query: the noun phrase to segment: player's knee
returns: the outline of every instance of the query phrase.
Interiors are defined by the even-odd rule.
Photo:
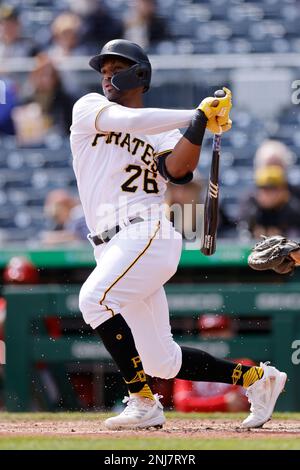
[[[178,373],[180,369],[182,360],[182,355],[180,347],[174,342],[170,348],[167,355],[166,354],[159,360],[156,358],[147,358],[143,357],[143,366],[146,373],[151,376],[166,379],[170,379],[175,377]]]
[[[90,289],[88,285],[83,285],[80,291],[79,298],[79,308],[82,314],[84,321],[88,324],[94,329],[109,319],[114,315],[120,311],[119,304],[111,300],[106,300],[104,304],[100,302],[101,297],[101,291],[100,289],[95,292],[94,290]]]
[[[169,379],[174,377],[177,375],[178,371],[179,370],[175,370],[175,365],[172,361],[168,361],[161,364],[153,364],[146,366],[144,364],[145,371],[149,376],[154,377],[165,379]]]
[[[94,292],[87,288],[87,286],[83,285],[80,291],[79,298],[79,308],[82,314],[84,319],[87,324],[91,324],[91,318],[94,318],[95,315],[99,315],[104,308],[105,307],[100,306],[98,299]]]

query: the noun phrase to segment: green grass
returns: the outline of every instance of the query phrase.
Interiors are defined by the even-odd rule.
[[[77,436],[66,438],[59,438],[39,436],[35,437],[24,437],[16,436],[12,438],[5,437],[0,439],[0,450],[109,450],[107,451],[119,450],[221,450],[300,450],[300,444],[299,440],[294,439],[272,438],[247,440],[247,439],[188,439],[184,438],[180,439],[167,437],[165,439],[149,437],[138,440],[136,436],[131,439],[127,438],[123,439],[101,440],[101,438],[92,437],[87,439]]]
[[[114,433],[113,438],[91,435],[75,436],[23,435],[10,435],[0,436],[0,450],[105,450],[111,451],[116,450],[209,450],[237,450],[250,450],[254,449],[261,450],[300,450],[300,439],[299,435],[285,437],[284,435],[273,436],[269,433],[257,435],[250,433],[238,434],[236,438],[216,437],[212,439],[209,434],[204,438],[185,436],[181,438],[177,436],[172,437],[172,433],[168,433],[164,436],[155,437],[155,432],[149,431],[149,436],[142,435],[139,439],[136,433],[131,438],[127,435],[122,438],[122,433]],[[109,416],[108,414],[100,413],[0,413],[0,422],[15,422],[22,421],[33,422],[50,420],[55,421],[75,421],[82,420],[101,421]],[[179,419],[194,419],[198,421],[205,419],[217,420],[232,419],[242,420],[246,414],[197,414],[167,413],[167,417]],[[300,413],[275,413],[274,418],[282,421],[291,419],[300,421]]]
[[[37,421],[50,420],[63,421],[68,420],[75,421],[85,419],[83,420],[99,421],[103,420],[112,415],[108,413],[82,412],[73,412],[41,413],[37,412],[33,413],[16,413],[0,412],[0,421],[25,420],[36,422]],[[188,413],[166,412],[166,417],[176,419],[196,419],[200,420],[205,419],[229,419],[240,420],[245,418],[247,414],[245,413]],[[277,412],[273,414],[273,419],[284,420],[300,420],[300,413]]]

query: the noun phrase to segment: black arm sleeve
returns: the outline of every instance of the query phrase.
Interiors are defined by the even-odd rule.
[[[201,147],[202,143],[208,119],[202,110],[198,109],[195,113],[193,117],[189,126],[183,136],[193,144]]]
[[[188,172],[184,177],[179,178],[175,178],[171,175],[169,173],[166,167],[166,158],[171,152],[170,153],[162,155],[157,158],[157,162],[158,172],[168,181],[174,184],[182,185],[183,184],[189,183],[193,178],[193,174],[192,172]]]

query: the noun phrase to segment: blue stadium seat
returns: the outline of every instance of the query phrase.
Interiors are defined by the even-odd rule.
[[[71,168],[64,169],[60,169],[59,173],[56,169],[50,168],[39,169],[34,171],[32,175],[31,182],[32,186],[37,189],[37,188],[41,189],[46,188],[50,189],[57,188],[65,187],[69,185],[75,178],[73,171]]]
[[[190,40],[190,53],[215,53],[272,52],[280,52],[299,51],[298,43],[300,14],[299,3],[295,0],[252,0],[251,2],[230,0],[158,0],[158,12],[166,18],[175,41],[183,37]],[[29,35],[34,34],[40,44],[46,44],[49,39],[50,31],[49,26],[58,13],[68,8],[68,2],[55,0],[33,0],[26,2],[15,0],[22,10],[22,19],[25,29]],[[111,2],[103,0],[105,4],[114,17],[121,19],[128,10],[128,0],[115,0]],[[150,50],[159,53],[164,53],[168,43],[154,45]],[[223,43],[214,48],[212,38],[221,39]],[[206,47],[201,47],[201,41],[206,42]],[[238,42],[232,42],[232,38],[238,39]]]
[[[1,229],[14,228],[15,226],[15,224],[13,218],[14,213],[13,213],[9,207],[1,207],[0,210],[0,227]]]
[[[30,190],[20,189],[16,189],[14,186],[13,188],[9,188],[6,192],[7,198],[8,203],[12,206],[17,207],[23,207],[27,202],[29,195],[31,192],[31,187]]]
[[[173,34],[172,40],[155,44],[149,50],[155,54],[212,54],[260,52],[282,53],[291,52],[300,52],[300,15],[299,0],[253,0],[249,1],[235,0],[158,0],[158,11],[166,17]],[[68,139],[63,140],[57,136],[49,135],[44,148],[19,149],[14,137],[0,138],[0,237],[6,236],[7,240],[20,241],[36,237],[37,232],[43,225],[43,207],[46,195],[51,189],[68,188],[77,193],[77,188],[72,166],[69,143]],[[234,124],[232,131],[222,137],[222,152],[220,182],[222,186],[221,195],[227,212],[233,217],[236,213],[241,194],[247,189],[253,187],[253,157],[258,145],[267,137],[275,138],[287,144],[295,156],[296,166],[290,171],[289,178],[293,184],[300,185],[300,107],[294,105],[285,110],[270,123],[261,121],[246,111],[237,109],[235,104],[232,115]],[[213,66],[211,70],[201,70],[200,80],[198,70],[189,71],[186,83],[178,82],[176,72],[172,70],[172,80],[161,86],[158,82],[159,94],[155,86],[145,97],[146,105],[162,107],[183,107],[196,105],[200,97],[211,93],[219,84],[228,82],[228,71],[215,71]],[[25,31],[38,37],[39,41],[45,42],[49,36],[49,26],[54,17],[67,6],[68,0],[15,0],[21,7]],[[206,135],[204,140],[199,170],[206,180],[210,169],[212,136]],[[121,17],[128,8],[128,0],[103,0],[114,16]],[[294,79],[300,77],[300,70],[294,68]],[[84,83],[93,86],[87,74],[84,78]]]
[[[7,168],[7,155],[5,150],[1,149],[0,152],[0,169],[5,168]]]

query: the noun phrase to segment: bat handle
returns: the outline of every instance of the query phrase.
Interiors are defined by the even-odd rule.
[[[220,152],[221,146],[221,134],[214,134],[213,141],[213,151],[216,151]]]
[[[218,106],[219,102],[218,98],[224,98],[226,96],[226,92],[223,90],[218,90],[214,92],[214,97],[217,99],[212,102],[211,106],[216,107]]]
[[[226,96],[226,92],[223,90],[220,89],[214,92],[214,96],[217,98],[222,98]]]

